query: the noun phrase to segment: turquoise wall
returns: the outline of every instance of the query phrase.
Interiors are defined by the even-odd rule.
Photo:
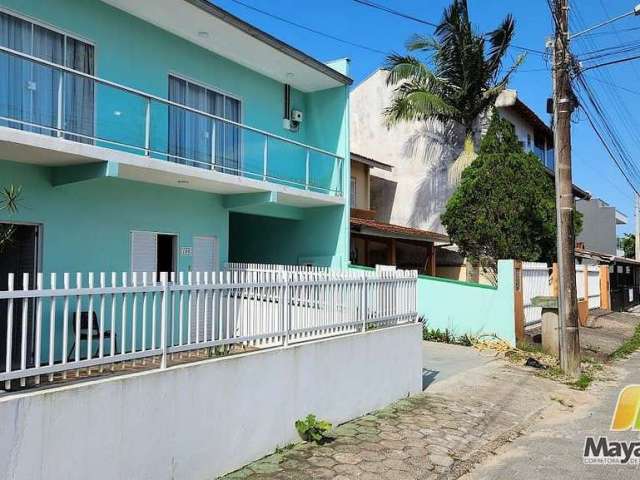
[[[227,260],[228,242],[228,211],[222,207],[222,196],[111,178],[102,178],[55,187],[51,183],[52,169],[0,160],[0,177],[2,185],[20,185],[23,190],[18,214],[10,220],[42,224],[43,241],[42,270],[46,275],[52,272],[123,272],[130,271],[130,230],[142,230],[178,234],[179,246],[192,246],[192,236],[218,236],[221,266]],[[191,257],[179,256],[178,266],[181,271],[188,271],[191,264]],[[0,211],[0,221],[9,219],[6,211]]]
[[[346,265],[348,248],[344,245],[342,232],[340,228],[344,214],[344,207],[323,207],[319,208],[304,209],[304,216],[302,220],[286,220],[261,216],[231,213],[229,239],[229,260],[237,262],[291,264],[311,262],[320,266],[329,266],[342,269]]]
[[[304,111],[305,119],[297,133],[282,128],[283,84],[224,58],[97,0],[0,0],[0,6],[62,30],[95,45],[95,63],[97,76],[162,97],[168,98],[168,74],[176,74],[238,98],[242,101],[242,123],[311,145],[321,147],[344,156],[343,145],[348,143],[345,129],[333,126],[334,114],[330,119],[326,116],[331,111],[345,111],[347,86],[319,93],[308,94],[292,89],[292,108]],[[99,138],[144,147],[144,122],[145,102],[139,97],[104,86],[96,88],[96,134]],[[304,181],[305,149],[273,140],[270,145],[269,174],[278,177],[285,175],[289,180]],[[151,110],[151,148],[160,152],[167,152],[168,108],[160,104],[153,104]],[[263,136],[245,130],[242,137],[245,167],[252,172],[262,174],[262,158]],[[333,168],[333,159],[314,154],[313,165],[317,165],[312,173],[324,187],[328,168]],[[345,62],[336,62],[336,68],[343,68]],[[332,138],[335,133],[341,137]]]
[[[498,261],[498,288],[494,287],[433,277],[418,276],[417,294],[418,293],[417,303],[419,315],[425,318],[428,328],[434,329],[448,329],[458,336],[463,334],[480,335],[496,335],[515,346],[514,264],[511,260]]]
[[[130,272],[130,231],[140,230],[174,234],[178,236],[177,262],[179,271],[190,271],[192,257],[181,255],[179,247],[191,247],[193,236],[217,236],[219,243],[219,260],[222,267],[227,260],[228,244],[228,212],[222,205],[222,196],[113,178],[101,178],[55,187],[51,185],[52,168],[21,164],[0,160],[0,177],[2,185],[20,185],[23,190],[19,203],[19,212],[10,218],[5,211],[0,211],[0,221],[14,221],[41,224],[41,271],[44,275],[45,289],[49,286],[50,273],[57,273],[57,287],[63,286],[63,272],[71,273],[71,287],[75,286],[77,272],[83,273],[83,286],[87,286],[88,272],[95,272],[96,286],[101,272],[106,272],[109,285],[112,272],[117,272],[119,285],[121,281],[121,272]],[[62,356],[62,305],[59,301],[56,329],[55,357],[58,361]],[[48,339],[49,319],[48,314],[43,317],[43,336]],[[48,358],[48,343],[43,341],[42,352],[43,358]],[[115,323],[118,341],[121,337],[120,322]],[[71,326],[69,328],[69,349],[73,342]],[[49,312],[49,300],[43,303],[44,312]],[[131,324],[127,325],[127,337],[131,339]],[[151,331],[147,335],[147,345],[151,344]],[[138,332],[138,349],[141,345],[141,332]],[[86,341],[81,352],[85,356]],[[21,285],[21,279],[16,279],[17,284]]]

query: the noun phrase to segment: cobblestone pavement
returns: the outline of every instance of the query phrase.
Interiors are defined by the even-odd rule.
[[[247,479],[334,479],[338,480],[355,479],[367,480],[380,479],[440,479],[459,478],[504,443],[514,440],[539,413],[541,406],[553,403],[551,392],[563,387],[537,377],[522,369],[514,368],[499,362],[469,370],[455,379],[440,383],[435,393],[426,393],[402,400],[384,409],[335,428],[335,440],[322,446],[304,443],[266,457],[226,476],[224,480]]]

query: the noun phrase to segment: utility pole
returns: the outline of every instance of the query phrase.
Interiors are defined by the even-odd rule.
[[[640,195],[636,194],[635,199],[635,258],[636,260],[640,259]]]
[[[568,376],[577,377],[580,373],[580,351],[575,266],[574,198],[572,184],[571,161],[571,116],[573,108],[573,98],[570,81],[570,69],[571,61],[569,49],[568,0],[554,0],[555,36],[553,43],[553,85],[555,165],[556,204],[557,216],[557,252],[559,272],[559,292],[560,362],[561,368]]]

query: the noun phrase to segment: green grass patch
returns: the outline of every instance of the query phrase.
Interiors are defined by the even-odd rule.
[[[593,382],[593,378],[591,374],[587,372],[583,372],[578,379],[574,382],[568,383],[572,388],[583,391],[587,389],[591,384]]]
[[[535,343],[528,340],[524,340],[522,341],[518,341],[517,344],[517,348],[525,352],[534,353],[543,353],[542,345],[540,344]]]
[[[626,358],[639,349],[640,349],[640,325],[638,325],[635,330],[634,334],[631,338],[626,341],[615,351],[611,354],[611,358],[614,359]]]
[[[471,335],[467,334],[456,336],[451,330],[447,329],[442,330],[440,329],[431,329],[426,326],[423,329],[423,340],[433,342],[453,344],[470,347],[477,342],[477,338]]]

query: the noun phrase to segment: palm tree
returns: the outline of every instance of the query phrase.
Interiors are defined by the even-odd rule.
[[[0,192],[0,212],[4,210],[8,212],[10,216],[14,215],[18,209],[18,203],[21,193],[21,188],[13,185],[3,188]],[[2,253],[7,246],[11,243],[15,228],[14,224],[0,224],[0,253]]]
[[[432,37],[416,35],[407,42],[407,51],[427,54],[427,63],[412,55],[393,54],[388,56],[385,68],[388,72],[387,84],[395,87],[390,106],[384,112],[389,126],[405,121],[423,121],[435,119],[447,124],[453,123],[465,128],[465,153],[473,155],[473,143],[478,117],[492,109],[499,94],[506,86],[511,75],[523,60],[525,56],[519,56],[510,68],[503,70],[503,59],[514,35],[515,23],[512,15],[507,15],[498,28],[484,35],[476,32],[470,22],[466,0],[454,0],[444,12],[443,17]]]

